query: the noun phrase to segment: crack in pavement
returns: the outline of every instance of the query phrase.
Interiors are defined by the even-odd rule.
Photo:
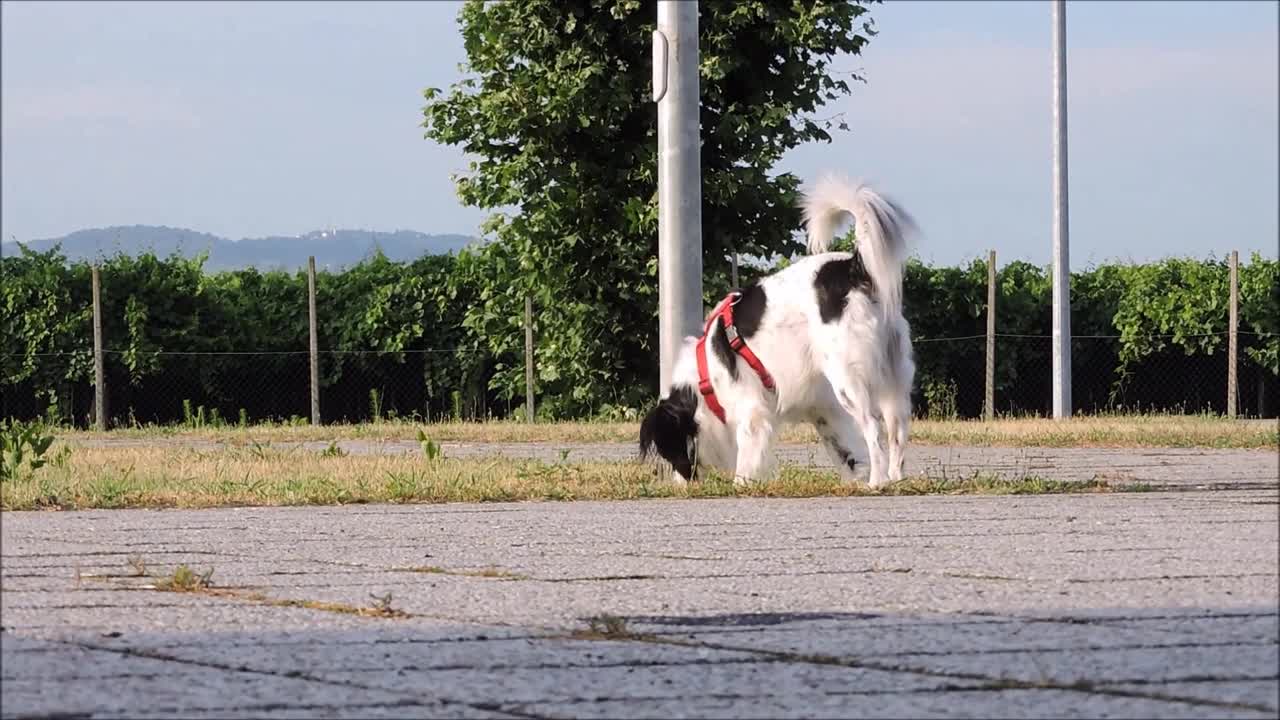
[[[587,634],[566,636],[598,640],[629,640],[640,643],[663,644],[733,652],[756,653],[790,662],[837,666],[850,668],[914,674],[932,677],[986,683],[985,690],[1056,690],[1181,703],[1200,707],[1275,712],[1276,708],[1252,703],[1212,700],[1150,692],[1143,692],[1111,687],[1089,681],[1059,682],[1047,678],[1036,682],[991,676],[978,673],[938,670],[925,667],[906,665],[892,665],[871,661],[817,654],[806,654],[746,647],[701,641],[689,641],[638,634],[621,635],[607,638],[597,637]]]

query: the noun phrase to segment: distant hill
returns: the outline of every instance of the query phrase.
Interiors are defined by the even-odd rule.
[[[159,226],[137,225],[80,230],[59,238],[36,240],[25,244],[33,250],[46,251],[58,244],[69,260],[87,260],[119,254],[134,256],[149,251],[163,257],[177,252],[186,257],[193,257],[204,250],[210,253],[205,268],[213,271],[254,267],[264,270],[282,269],[291,271],[306,266],[308,256],[315,255],[317,266],[335,269],[352,265],[369,256],[376,245],[390,259],[399,261],[414,260],[426,254],[444,254],[457,251],[473,242],[474,238],[454,234],[432,235],[406,230],[383,232],[344,229],[315,231],[294,237],[282,236],[243,239],[236,241],[187,229]],[[18,252],[12,243],[5,243],[5,255]]]

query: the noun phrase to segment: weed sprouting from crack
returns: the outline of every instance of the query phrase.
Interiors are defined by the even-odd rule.
[[[609,613],[587,618],[588,628],[572,633],[572,637],[579,639],[604,640],[650,640],[655,637],[648,634],[635,632],[628,627],[626,619]]]
[[[127,562],[131,569],[133,577],[143,577],[147,576],[147,568],[145,560],[140,555],[135,555],[128,557]]]
[[[214,569],[210,568],[202,574],[184,564],[180,564],[170,576],[159,578],[155,586],[157,590],[172,592],[200,592],[208,590],[213,587],[211,579]]]
[[[389,590],[385,595],[380,596],[371,594],[374,603],[371,609],[376,613],[386,616],[393,616],[400,612],[392,607],[392,594]]]
[[[627,637],[631,635],[628,629],[626,619],[621,617],[612,615],[606,614],[590,618],[588,621],[589,630],[596,634],[608,637]]]

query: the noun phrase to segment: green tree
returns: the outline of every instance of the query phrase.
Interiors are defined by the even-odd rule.
[[[537,358],[542,408],[552,415],[581,415],[606,403],[641,404],[657,390],[657,300],[656,111],[651,99],[651,35],[657,17],[650,0],[532,0],[498,3],[469,0],[458,15],[468,60],[464,76],[447,93],[427,88],[424,125],[428,139],[461,147],[472,159],[468,172],[454,178],[460,199],[468,205],[498,210],[484,226],[492,241],[458,262],[459,281],[469,284],[477,301],[465,311],[465,327],[477,342],[487,345],[496,362],[491,385],[509,398],[523,393],[519,359],[523,297],[534,296],[540,337]],[[874,32],[863,3],[759,0],[703,1],[700,8],[700,49],[704,278],[708,303],[728,288],[728,253],[767,258],[796,252],[800,218],[794,202],[800,179],[772,169],[786,152],[808,141],[829,141],[834,120],[813,117],[824,104],[849,92],[854,73],[834,73],[829,66],[838,53],[859,54]]]

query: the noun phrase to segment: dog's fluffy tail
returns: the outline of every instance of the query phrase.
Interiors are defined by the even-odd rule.
[[[892,202],[865,184],[852,182],[846,178],[827,174],[820,178],[806,195],[802,208],[808,231],[808,249],[812,254],[829,251],[836,230],[843,221],[846,213],[853,215],[857,251],[874,284],[877,298],[888,318],[901,313],[903,274],[907,252],[907,236],[917,228],[911,217]]]

